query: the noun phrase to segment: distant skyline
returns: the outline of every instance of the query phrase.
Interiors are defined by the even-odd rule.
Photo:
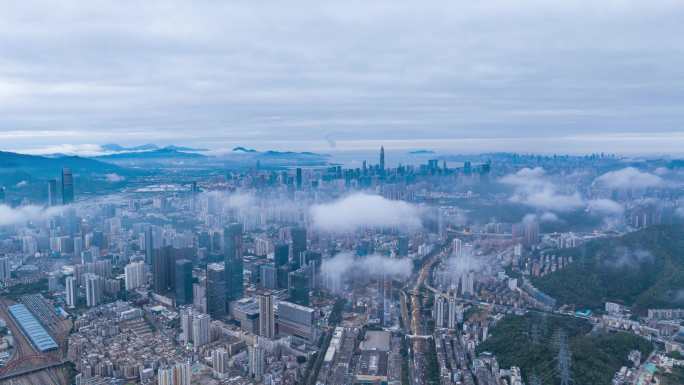
[[[504,151],[555,153],[684,154],[684,26],[684,5],[681,1],[611,2],[571,1],[552,3],[544,1],[438,2],[313,2],[271,4],[248,2],[180,2],[173,0],[141,3],[25,1],[3,5],[0,22],[0,150],[42,154],[47,153],[94,154],[102,143],[204,146],[218,153],[239,145],[261,149],[328,152],[377,149],[383,143],[389,151],[421,148],[458,153]]]

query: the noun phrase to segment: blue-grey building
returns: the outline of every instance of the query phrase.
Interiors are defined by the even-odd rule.
[[[34,347],[41,352],[53,350],[59,347],[53,338],[49,334],[43,326],[29,310],[25,305],[21,304],[11,305],[8,309],[11,315],[19,326],[24,335],[28,338]]]

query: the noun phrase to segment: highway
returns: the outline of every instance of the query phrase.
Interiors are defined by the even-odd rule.
[[[410,316],[410,320],[405,320],[408,330],[407,337],[410,338],[409,371],[409,378],[412,385],[425,385],[427,377],[426,369],[426,364],[427,360],[426,356],[431,337],[427,332],[426,322],[421,318],[422,306],[421,302],[423,298],[420,292],[423,287],[430,276],[431,271],[436,262],[445,256],[449,255],[451,242],[451,238],[448,238],[445,243],[434,249],[426,258],[418,273],[415,284],[407,294],[406,289],[402,290],[404,296],[410,296],[410,303],[411,309]]]
[[[67,363],[69,361],[64,360],[57,362],[53,362],[35,366],[31,366],[24,368],[20,370],[16,370],[9,373],[0,375],[0,382],[6,381],[15,378],[34,373],[48,369],[61,366]]]

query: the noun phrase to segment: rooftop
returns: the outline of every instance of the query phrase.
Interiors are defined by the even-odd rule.
[[[24,304],[17,304],[9,307],[9,311],[12,316],[25,334],[31,342],[40,352],[44,352],[58,348],[57,344],[42,325]]]
[[[385,352],[390,350],[390,333],[385,331],[367,331],[365,335],[365,339],[361,342],[360,347],[361,350],[372,350],[385,351]]]

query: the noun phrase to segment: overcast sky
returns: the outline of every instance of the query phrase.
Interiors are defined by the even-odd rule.
[[[329,149],[366,148],[385,142],[396,148],[431,147],[473,151],[500,150],[578,152],[599,150],[629,152],[684,152],[684,2],[680,1],[364,1],[312,2],[206,1],[60,1],[50,2],[18,1],[5,3],[0,14],[0,149],[55,149],[113,142],[125,144],[162,143],[188,144],[216,148],[238,144],[260,148]]]

